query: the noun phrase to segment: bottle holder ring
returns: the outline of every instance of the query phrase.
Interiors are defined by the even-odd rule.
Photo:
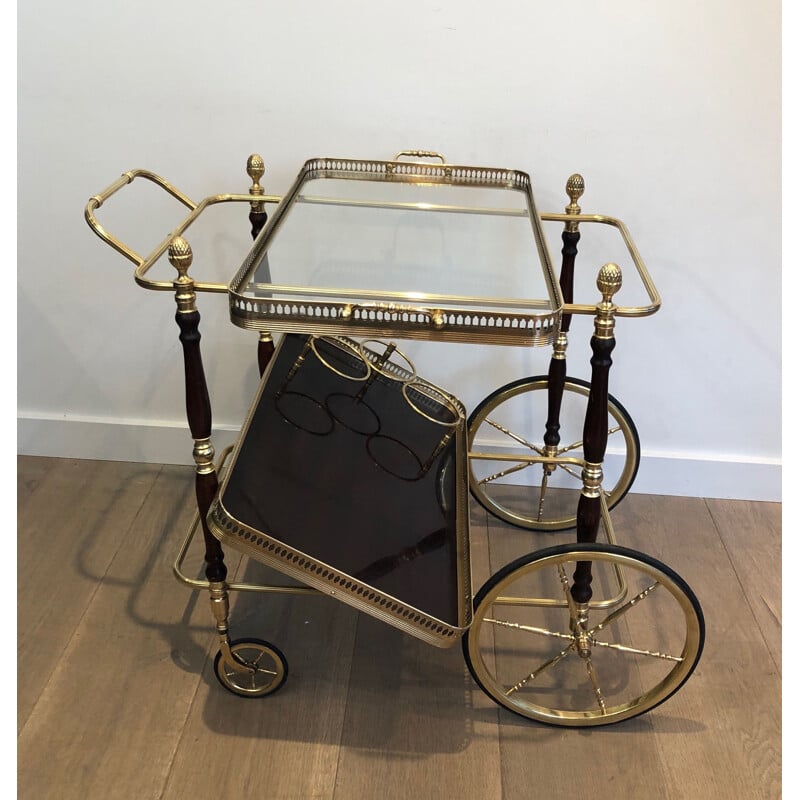
[[[324,336],[310,336],[309,341],[310,347],[315,356],[325,367],[346,380],[361,382],[367,381],[372,371],[372,365],[359,347],[355,343],[343,338]],[[320,352],[318,341],[352,355],[359,363],[354,366],[355,374],[346,372],[332,365]],[[363,367],[363,375],[361,373]]]
[[[405,384],[412,382],[417,378],[416,367],[408,356],[396,347],[395,343],[389,343],[376,339],[364,339],[357,345],[362,358],[369,366],[373,370],[385,378]],[[367,344],[376,344],[385,348],[384,353],[380,355],[368,348]],[[397,364],[391,359],[398,355],[404,364]]]
[[[461,414],[457,406],[447,394],[438,390],[429,384],[417,380],[409,382],[405,382],[401,390],[406,401],[414,411],[432,423],[449,428],[455,428],[461,420]]]

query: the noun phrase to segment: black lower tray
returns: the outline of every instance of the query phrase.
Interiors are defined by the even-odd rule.
[[[365,369],[349,340],[316,339],[287,333],[277,349],[240,436],[229,469],[207,519],[212,532],[224,543],[302,582],[442,648],[456,643],[472,619],[468,540],[466,447],[463,405],[419,378],[402,389],[408,375],[402,368],[391,367],[395,379],[372,371],[370,383],[344,378]],[[379,359],[372,344],[367,352],[372,363]]]

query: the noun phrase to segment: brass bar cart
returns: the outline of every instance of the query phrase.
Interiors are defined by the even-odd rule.
[[[197,513],[173,568],[178,581],[208,592],[220,642],[214,672],[225,689],[244,697],[267,696],[283,686],[289,664],[276,646],[263,640],[229,638],[230,591],[327,594],[439,648],[461,643],[467,665],[478,685],[498,704],[529,719],[558,726],[605,726],[645,713],[673,695],[693,672],[703,650],[704,620],[697,598],[683,579],[667,565],[616,542],[610,513],[635,480],[640,454],[638,433],[630,415],[608,390],[616,318],[651,316],[661,305],[660,297],[624,223],[612,217],[582,213],[583,177],[574,173],[565,184],[569,202],[563,213],[539,213],[528,173],[512,169],[452,164],[436,152],[409,150],[386,160],[316,158],[307,160],[284,197],[264,193],[262,157],[248,158],[249,192],[192,200],[164,179],[146,170],[130,171],[89,200],[84,213],[91,230],[135,265],[134,281],[145,289],[173,292],[184,358],[187,415],[196,466]],[[231,323],[257,333],[260,385],[236,443],[216,464],[211,438],[211,407],[201,355],[197,295],[202,292],[227,294]],[[494,391],[470,412],[454,394],[420,376],[395,339],[550,348],[548,372],[518,379]],[[139,177],[154,182],[189,211],[148,256],[142,256],[101,227],[95,212],[113,195]],[[248,204],[253,244],[228,284],[195,281],[187,230],[209,206],[228,202]],[[576,530],[575,542],[535,550],[504,565],[474,592],[470,563],[469,496],[505,524],[533,531]],[[615,304],[623,273],[615,262],[599,268],[594,302],[575,302],[575,263],[582,230],[589,224],[615,228],[648,300],[638,307]],[[228,582],[224,548],[230,547],[293,578],[299,585],[256,585]],[[571,322],[577,314],[593,317],[589,382],[568,376],[565,359]],[[184,559],[198,530],[205,548],[205,581],[184,575]],[[560,270],[554,269],[543,232],[543,222],[563,225]],[[150,268],[165,255],[178,273],[172,281],[151,279]]]

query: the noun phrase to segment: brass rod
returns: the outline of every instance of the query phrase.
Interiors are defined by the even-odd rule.
[[[497,453],[491,453],[476,451],[468,451],[468,459],[473,460],[506,461],[521,463],[542,464],[572,464],[578,466],[583,467],[585,462],[581,459],[570,457],[562,457],[560,456],[550,457],[543,455],[539,456],[515,454]]]
[[[340,299],[350,298],[355,299],[367,298],[377,300],[388,299],[417,304],[422,303],[428,304],[441,303],[495,307],[538,308],[550,310],[549,302],[542,300],[525,300],[509,298],[484,298],[476,296],[446,295],[418,292],[380,291],[376,290],[341,289],[330,287],[306,287],[280,284],[255,282],[248,285],[248,290],[280,293],[290,295],[330,297]],[[369,303],[360,303],[356,307],[368,309],[371,307]],[[411,311],[419,310],[416,305],[406,310]],[[397,310],[402,311],[406,309],[399,308]]]
[[[183,573],[182,567],[187,551],[193,540],[199,526],[199,513],[195,513],[193,520],[183,541],[173,566],[173,574],[179,582],[195,589],[208,589],[211,584],[206,580],[190,578]],[[316,595],[321,594],[318,590],[310,587],[298,586],[264,585],[233,582],[227,584],[227,590],[236,591],[304,595]]]
[[[529,212],[525,209],[500,208],[441,204],[433,204],[425,202],[368,201],[310,196],[299,196],[296,202],[306,204],[380,209],[451,213],[462,214],[475,214],[485,216],[497,216],[529,218]]]
[[[219,203],[230,202],[245,202],[250,203],[253,198],[249,195],[221,194],[204,198],[154,250],[140,264],[135,271],[134,278],[137,284],[147,289],[165,291],[174,289],[171,282],[161,281],[154,281],[143,277],[168,248],[170,243],[175,236],[182,235],[206,208]],[[196,281],[195,286],[196,291],[223,293],[228,292],[228,285],[220,283],[208,283]],[[269,195],[259,196],[259,201],[275,203],[280,201],[280,197]]]

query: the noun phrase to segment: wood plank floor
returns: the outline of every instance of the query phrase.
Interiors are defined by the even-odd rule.
[[[179,584],[171,574],[172,562],[193,514],[193,475],[190,468],[22,457],[18,461],[18,796],[24,800],[234,798],[357,800],[519,800],[538,797],[750,799],[781,797],[781,505],[629,494],[613,513],[618,540],[664,561],[687,579],[703,605],[707,629],[705,652],[695,673],[679,693],[647,715],[606,728],[587,730],[549,728],[517,717],[494,705],[471,680],[458,647],[441,651],[327,598],[232,594],[232,636],[273,640],[289,660],[289,682],[273,697],[247,701],[222,690],[213,675],[215,636],[207,595]],[[516,531],[472,507],[473,566],[477,584],[499,556],[491,543],[501,537],[504,558],[570,539]],[[268,581],[265,567],[227,553],[230,574],[256,583]],[[199,570],[200,557],[192,551],[185,570]]]

